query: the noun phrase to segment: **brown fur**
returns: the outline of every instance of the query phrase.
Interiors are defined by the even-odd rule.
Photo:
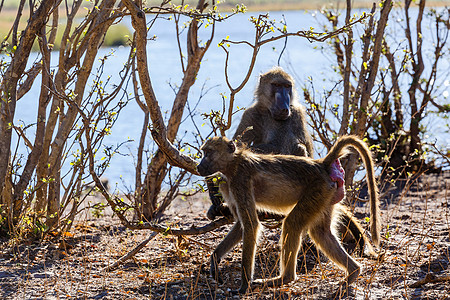
[[[255,94],[256,101],[249,107],[244,112],[239,125],[233,137],[234,140],[239,140],[246,145],[253,151],[259,153],[266,153],[295,155],[313,157],[313,145],[312,140],[306,128],[305,113],[304,107],[298,102],[293,78],[280,67],[275,67],[260,76],[258,85]],[[228,208],[222,204],[222,200],[218,192],[218,186],[209,178],[207,182],[210,197],[213,204],[208,211],[207,217],[212,220],[221,215],[229,216],[231,214]],[[277,115],[280,113],[279,108],[275,105],[276,101],[276,93],[281,91],[285,92],[283,99],[289,102],[289,114],[284,120],[276,120],[273,115]]]
[[[346,148],[353,147],[360,153],[366,166],[371,206],[371,231],[375,244],[379,243],[379,220],[378,197],[373,168],[373,162],[368,147],[356,136],[346,136],[340,138],[324,159],[315,160],[310,158],[287,155],[272,155],[256,154],[244,148],[237,148],[233,142],[225,138],[216,137],[209,140],[202,146],[204,157],[198,167],[199,173],[203,176],[209,176],[221,171],[227,180],[221,187],[221,191],[237,221],[229,233],[216,249],[211,257],[211,276],[218,278],[218,265],[223,256],[243,238],[242,267],[242,280],[239,292],[245,294],[252,279],[257,239],[260,226],[256,210],[261,210],[278,213],[285,215],[280,243],[281,247],[280,276],[260,281],[274,287],[295,280],[297,257],[303,235],[307,232],[319,248],[332,260],[347,271],[347,280],[349,284],[356,279],[360,271],[358,263],[352,259],[342,247],[332,230],[332,219],[335,207],[332,203],[335,192],[329,174],[331,163],[345,153]]]
[[[272,153],[304,156],[313,157],[313,147],[312,140],[306,128],[305,112],[305,108],[298,102],[295,90],[294,81],[291,76],[280,68],[276,67],[261,75],[255,95],[256,101],[249,107],[245,111],[233,138],[236,139],[243,134],[241,141],[249,146],[253,151],[267,154]],[[289,90],[290,98],[290,113],[288,118],[284,120],[277,120],[271,115],[277,113],[276,109],[272,108],[275,102],[274,95],[274,86],[282,86]],[[251,126],[252,130],[246,130]]]
[[[295,84],[293,78],[280,67],[275,67],[260,76],[259,83],[255,93],[256,102],[247,108],[233,137],[233,140],[239,139],[245,144],[250,146],[252,151],[265,154],[283,154],[313,157],[313,145],[311,137],[306,127],[305,109],[298,101],[296,93]],[[340,236],[345,237],[349,231],[357,242],[362,255],[366,249],[366,254],[373,258],[378,257],[358,220],[354,217],[352,212],[341,202],[335,206],[335,226]],[[290,116],[285,120],[275,120],[270,109],[275,101],[273,87],[275,86],[283,86],[290,89]],[[251,130],[246,131],[251,126]],[[343,200],[339,199],[336,202]]]
[[[306,127],[305,109],[298,101],[293,78],[280,67],[275,67],[260,76],[258,85],[255,94],[255,102],[245,110],[238,127],[232,140],[239,140],[250,147],[253,152],[268,154],[283,154],[313,157],[313,142]],[[362,227],[349,209],[341,204],[337,204],[335,208],[336,214],[336,230],[344,237],[350,231],[363,253],[365,248],[369,256],[374,257],[378,256],[371,245]],[[284,120],[277,120],[272,116],[278,112],[273,107],[276,100],[275,93],[276,87],[282,87],[289,92],[290,102],[290,115]],[[212,221],[217,215],[230,213],[225,206],[212,205],[207,215]],[[208,183],[208,187],[212,195],[211,199],[216,198],[218,192],[211,179]]]

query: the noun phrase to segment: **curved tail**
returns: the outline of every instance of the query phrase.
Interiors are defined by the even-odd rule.
[[[351,147],[357,150],[361,157],[365,165],[366,171],[366,178],[369,191],[370,201],[370,229],[373,241],[377,246],[379,245],[380,235],[380,216],[379,207],[378,190],[375,178],[374,169],[374,163],[369,149],[365,142],[356,136],[352,135],[340,137],[323,160],[324,166],[330,167],[334,161],[345,154],[348,147]]]

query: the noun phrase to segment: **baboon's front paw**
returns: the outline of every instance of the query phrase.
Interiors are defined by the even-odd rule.
[[[347,299],[351,294],[352,289],[349,284],[346,280],[345,280],[341,282],[338,288],[330,298],[333,299]]]
[[[346,279],[346,283],[349,285],[355,281],[358,277],[360,273],[360,269],[359,267],[350,273],[349,274]]]
[[[248,285],[241,285],[240,289],[238,290],[232,291],[232,293],[237,294],[243,295],[247,293],[248,287]]]
[[[211,276],[211,278],[215,280],[218,284],[222,285],[224,282],[221,276]]]
[[[374,249],[370,256],[370,258],[376,259],[379,262],[383,262],[385,260],[385,256],[386,252],[384,249],[382,249],[377,252],[375,252]]]
[[[233,295],[242,295],[246,294],[249,289],[249,287],[251,283],[247,281],[244,281],[240,283],[242,284],[238,290],[232,290],[229,292]]]
[[[212,260],[210,270],[210,274],[211,278],[213,278],[217,283],[222,284],[223,284],[223,281],[220,273],[218,269],[218,262],[217,264],[213,261]]]
[[[211,275],[211,278],[215,280],[217,283],[222,284],[223,284],[223,280],[221,276],[219,271],[215,271],[217,272],[211,272],[210,277]]]
[[[234,289],[236,290],[231,290],[228,292],[229,296],[239,296],[239,299],[241,295],[245,295],[247,293],[245,292],[241,292],[241,289]]]
[[[216,205],[212,204],[208,210],[207,214],[207,218],[213,221],[215,218],[220,216],[231,217],[232,215],[232,214],[228,206],[224,205]]]
[[[211,220],[212,222],[215,219],[218,214],[217,209],[218,207],[215,205],[211,205],[209,209],[208,210],[207,214],[207,218]]]

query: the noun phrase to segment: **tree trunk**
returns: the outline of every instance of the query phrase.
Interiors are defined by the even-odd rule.
[[[45,25],[46,20],[50,11],[53,7],[56,1],[50,0],[48,1],[42,1],[38,8],[31,17],[26,28],[22,33],[22,37],[12,58],[11,63],[5,73],[1,86],[0,123],[0,153],[0,190],[3,190],[4,184],[6,179],[10,152],[13,123],[17,99],[17,87],[19,78],[24,72],[33,43],[36,37]],[[16,207],[19,211],[14,211],[13,215],[17,217],[20,213],[20,203],[17,201]]]
[[[40,43],[43,56],[42,61],[42,75],[41,90],[39,98],[37,119],[36,122],[36,134],[34,144],[18,183],[15,188],[14,200],[15,204],[20,202],[20,206],[22,206],[24,192],[30,181],[33,173],[38,163],[43,150],[45,131],[46,110],[48,102],[51,98],[49,88],[51,86],[50,65],[50,52],[48,48],[48,44],[45,40],[45,30],[42,30]]]
[[[409,15],[409,9],[410,1],[406,1],[405,10],[407,25],[406,32],[413,64],[413,78],[408,92],[410,100],[411,113],[410,130],[410,148],[409,152],[410,154],[420,150],[420,136],[419,138],[420,130],[419,126],[422,118],[418,105],[416,97],[416,92],[420,87],[420,79],[424,69],[424,66],[422,54],[422,37],[421,24],[426,1],[421,0],[419,4],[419,10],[416,22],[416,32],[417,48],[414,52],[413,43]]]
[[[198,29],[198,21],[194,18],[189,26],[187,42],[188,62],[180,88],[177,93],[173,106],[167,129],[164,123],[157,99],[153,90],[150,77],[148,70],[147,55],[145,45],[147,34],[145,15],[141,9],[134,3],[130,0],[124,0],[125,4],[130,11],[132,16],[132,23],[136,33],[136,48],[137,66],[141,85],[153,125],[152,135],[159,148],[157,152],[148,166],[146,176],[142,190],[142,200],[144,219],[151,220],[157,203],[157,198],[160,192],[162,183],[167,171],[167,156],[171,159],[172,164],[183,167],[193,173],[196,173],[196,162],[186,156],[182,155],[174,148],[172,144],[177,134],[190,88],[195,82],[201,61],[212,40],[212,36],[207,42],[205,47],[198,47],[197,33]],[[202,10],[204,1],[200,0],[197,6],[197,10]]]
[[[91,25],[90,35],[87,40],[83,40],[88,46],[84,55],[84,59],[82,65],[78,70],[77,79],[74,90],[74,97],[67,110],[67,112],[62,119],[56,135],[50,149],[51,149],[48,160],[49,171],[48,175],[54,182],[49,189],[48,198],[48,207],[47,215],[59,217],[59,201],[60,197],[59,192],[60,177],[61,155],[70,133],[73,125],[78,114],[77,106],[81,104],[86,86],[95,60],[98,52],[99,46],[107,30],[115,19],[109,19],[114,7],[115,0],[106,0],[101,3],[99,11],[95,19]],[[56,224],[57,220],[50,218],[47,225],[50,227]]]
[[[379,60],[382,52],[382,43],[388,18],[393,5],[391,0],[387,0],[383,4],[378,22],[374,39],[371,59],[368,71],[369,71],[367,79],[364,78],[361,86],[359,110],[357,113],[356,118],[357,122],[355,130],[355,134],[362,138],[365,134],[367,123],[367,114],[369,101],[378,71]],[[358,156],[353,154],[349,156],[346,168],[345,180],[347,186],[352,186],[354,175],[356,171],[358,160]]]

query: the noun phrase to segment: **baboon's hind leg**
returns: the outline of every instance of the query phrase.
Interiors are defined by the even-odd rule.
[[[323,217],[322,222],[316,223],[314,227],[310,228],[309,232],[310,236],[314,241],[320,249],[327,257],[346,270],[348,275],[347,279],[347,283],[349,284],[356,280],[360,272],[360,267],[358,263],[348,254],[339,242],[336,236],[332,232],[330,226],[330,218]]]
[[[352,212],[346,207],[338,204],[334,206],[339,216],[336,221],[338,228],[338,232],[342,233],[342,239],[350,232],[357,244],[361,256],[366,256],[373,259],[378,259],[382,254],[377,252],[372,245],[369,239],[365,233],[360,223],[354,216]]]
[[[296,278],[297,257],[308,222],[310,219],[307,212],[303,212],[304,208],[301,204],[302,200],[299,201],[299,202],[284,220],[282,228],[282,233],[280,239],[281,254],[280,261],[280,275],[274,278],[257,280],[255,283],[262,284],[266,284],[270,287],[274,287],[283,285],[292,281]]]

